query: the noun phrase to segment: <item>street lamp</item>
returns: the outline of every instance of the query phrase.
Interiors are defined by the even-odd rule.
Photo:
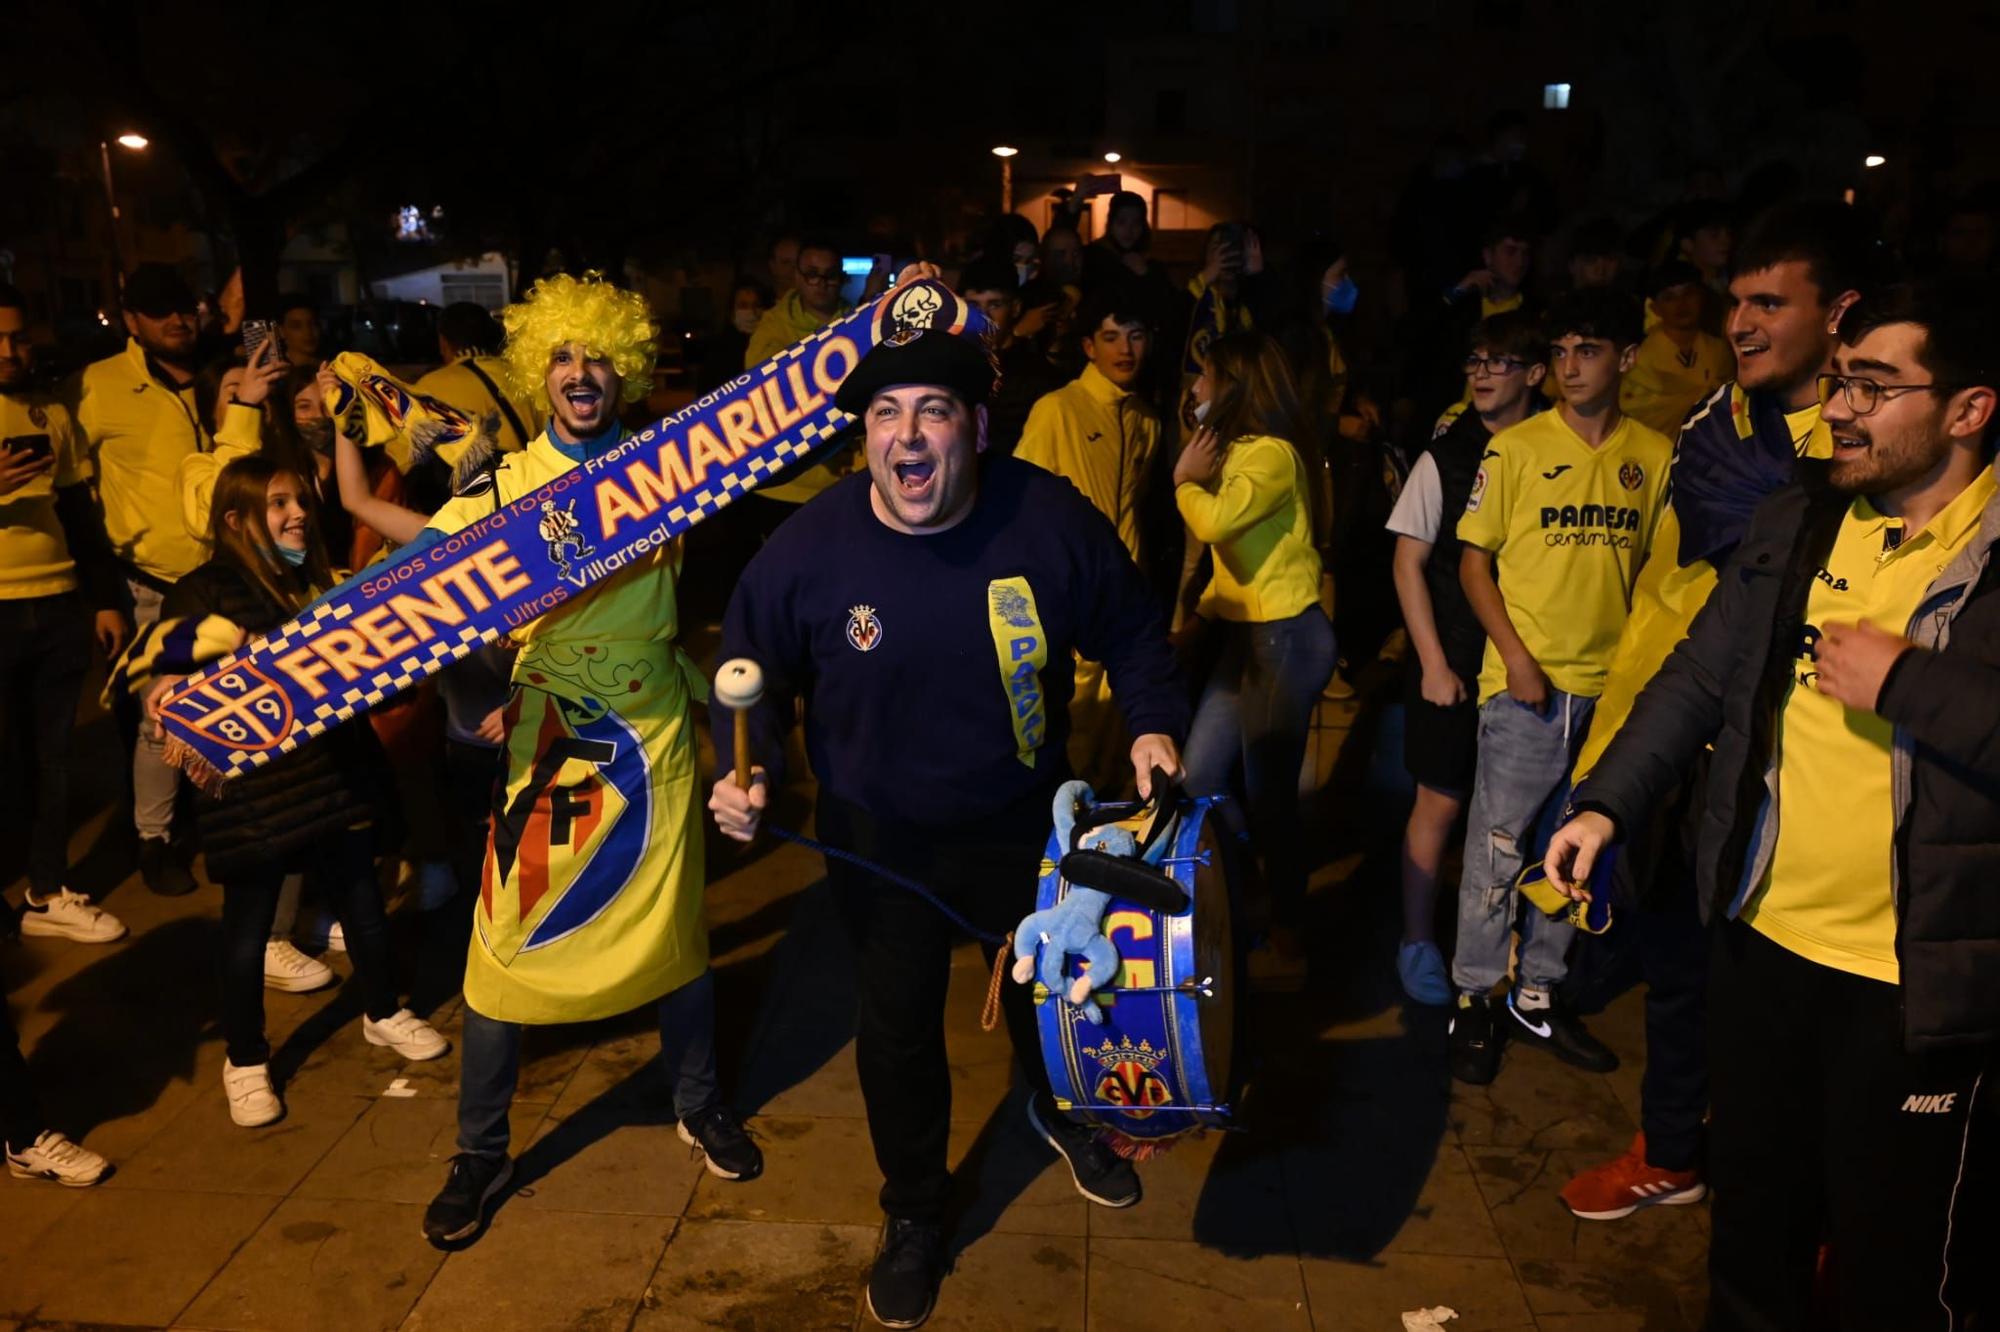
[[[100,139],[100,158],[110,219],[110,230],[109,234],[115,284],[122,298],[125,271],[119,247],[119,231],[122,214],[117,200],[108,143]],[[116,143],[129,151],[142,151],[150,145],[147,138],[133,131],[116,136]]]
[[[1864,159],[1864,168],[1878,168],[1886,164],[1886,157],[1876,154],[1869,154]]]
[[[1110,151],[1103,154],[1103,160],[1108,164],[1116,164],[1122,160],[1122,154],[1115,151]]]
[[[1012,192],[1011,159],[1018,154],[1018,148],[1002,145],[991,148],[992,154],[1002,160],[1002,213],[1012,213]]]

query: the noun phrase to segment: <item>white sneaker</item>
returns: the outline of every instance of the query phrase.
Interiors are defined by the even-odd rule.
[[[306,993],[335,983],[335,974],[326,964],[303,953],[287,940],[273,939],[267,942],[264,963],[264,986],[269,989],[293,993]]]
[[[284,1107],[272,1086],[267,1063],[240,1068],[225,1060],[223,1079],[233,1123],[243,1127],[259,1127],[275,1122],[284,1115]]]
[[[61,937],[84,943],[109,943],[125,936],[127,929],[121,921],[95,906],[88,898],[64,887],[56,896],[40,904],[28,899],[20,923],[21,933],[28,936]]]
[[[419,1062],[438,1058],[450,1050],[450,1044],[432,1026],[406,1008],[379,1022],[363,1017],[364,1040],[373,1045],[390,1047],[406,1059]]]
[[[336,952],[346,952],[343,927],[338,921],[334,921],[329,924],[326,935],[326,950]]]
[[[39,1135],[33,1144],[19,1152],[7,1151],[6,1156],[9,1173],[16,1178],[38,1178],[52,1180],[68,1187],[86,1187],[100,1182],[110,1167],[105,1158],[69,1140],[60,1132],[49,1130]]]

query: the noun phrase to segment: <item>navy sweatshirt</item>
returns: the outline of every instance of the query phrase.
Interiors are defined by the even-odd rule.
[[[721,658],[748,657],[761,664],[767,689],[750,722],[754,757],[780,781],[784,736],[803,697],[807,754],[823,791],[891,822],[938,828],[978,819],[1069,777],[1065,748],[1074,678],[1073,650],[1104,665],[1131,734],[1163,733],[1182,743],[1190,713],[1159,611],[1112,525],[1066,480],[1009,457],[987,457],[972,513],[946,532],[916,537],[887,528],[873,513],[867,472],[842,479],[788,518],[744,571],[725,615]],[[725,772],[733,761],[733,720],[726,708],[711,706],[717,752]]]

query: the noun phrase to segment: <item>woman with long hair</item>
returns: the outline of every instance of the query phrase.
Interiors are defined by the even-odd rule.
[[[1198,794],[1223,794],[1240,787],[1270,894],[1272,972],[1301,975],[1304,961],[1298,933],[1307,869],[1298,787],[1314,705],[1335,666],[1334,632],[1320,601],[1321,560],[1315,541],[1317,439],[1301,420],[1297,393],[1280,347],[1271,337],[1254,331],[1224,335],[1212,343],[1192,391],[1199,425],[1174,466],[1175,501],[1193,539],[1212,547],[1214,572],[1196,610],[1218,641],[1215,665],[1203,688],[1184,754],[1189,788]]]
[[[263,1004],[265,951],[284,878],[296,870],[321,879],[323,894],[339,919],[364,1003],[363,1037],[413,1060],[436,1058],[449,1048],[440,1034],[399,1002],[391,971],[387,925],[374,859],[389,809],[379,808],[376,793],[392,789],[377,745],[367,726],[338,727],[232,780],[222,796],[203,796],[196,810],[209,872],[223,888],[222,1022],[228,1049],[222,1077],[233,1121],[246,1128],[269,1124],[284,1112],[270,1078]],[[162,615],[184,617],[222,616],[249,638],[275,630],[336,581],[317,533],[317,506],[311,486],[294,471],[263,455],[234,459],[218,474],[210,507],[211,558],[167,591]],[[176,680],[165,676],[148,697],[152,712]]]

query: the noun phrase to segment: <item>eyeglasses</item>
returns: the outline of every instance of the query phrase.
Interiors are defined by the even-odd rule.
[[[824,271],[799,268],[796,273],[800,281],[820,285],[838,285],[845,276],[840,270]]]
[[[1495,376],[1504,376],[1525,368],[1527,363],[1521,359],[1503,356],[1488,356],[1468,355],[1462,363],[1462,371],[1468,375],[1474,375],[1483,370]]]
[[[1849,411],[1856,417],[1865,417],[1876,411],[1884,399],[1915,391],[1953,392],[1961,386],[1938,382],[1908,385],[1887,385],[1865,378],[1832,374],[1824,374],[1817,377],[1819,401],[1822,407],[1830,404],[1837,391],[1841,395]]]

